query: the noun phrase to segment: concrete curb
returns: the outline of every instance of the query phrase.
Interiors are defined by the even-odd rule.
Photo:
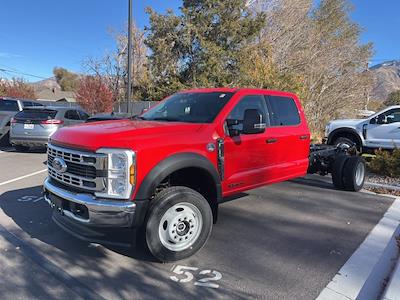
[[[399,251],[396,240],[396,237],[400,235],[400,198],[397,198],[380,221],[374,228],[360,246],[349,259],[332,280],[320,294],[316,300],[339,300],[344,299],[348,300],[363,299],[367,300],[371,299],[376,300],[382,295],[385,284],[385,280],[390,276],[398,257]]]
[[[382,184],[370,182],[365,182],[365,186],[369,187],[378,188],[382,188],[390,190],[400,191],[400,187],[398,186]]]
[[[383,300],[399,300],[400,298],[400,259],[397,264],[397,266],[387,287],[384,295],[382,299]]]

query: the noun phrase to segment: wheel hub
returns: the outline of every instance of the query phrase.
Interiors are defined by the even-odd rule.
[[[198,238],[201,232],[203,223],[201,214],[198,208],[192,204],[188,203],[179,203],[168,209],[164,214],[161,220],[159,228],[159,235],[161,243],[170,250],[177,251],[181,251],[190,247]]]

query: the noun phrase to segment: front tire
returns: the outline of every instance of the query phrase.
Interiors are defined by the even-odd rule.
[[[145,236],[147,245],[151,253],[159,260],[163,262],[170,262],[184,259],[191,256],[201,249],[205,244],[210,235],[212,228],[213,218],[211,208],[206,199],[199,193],[189,188],[177,186],[167,188],[160,192],[152,201],[146,221],[146,227]]]

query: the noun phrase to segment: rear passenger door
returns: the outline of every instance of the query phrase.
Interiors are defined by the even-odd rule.
[[[73,109],[66,111],[64,116],[65,118],[65,122],[64,122],[66,126],[70,126],[78,124],[82,122],[77,110]]]
[[[310,137],[307,125],[305,124],[305,120],[301,118],[301,113],[296,102],[293,98],[285,96],[268,95],[265,97],[270,116],[271,124],[267,131],[276,145],[274,155],[275,155],[276,171],[279,172],[280,180],[284,180],[305,175],[308,167],[308,162]]]

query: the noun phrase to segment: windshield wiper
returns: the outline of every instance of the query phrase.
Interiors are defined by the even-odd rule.
[[[176,118],[162,117],[159,117],[150,119],[147,120],[156,121],[160,121],[175,122],[182,122],[181,120]]]
[[[135,115],[129,118],[132,120],[147,120],[147,119],[138,115]]]

